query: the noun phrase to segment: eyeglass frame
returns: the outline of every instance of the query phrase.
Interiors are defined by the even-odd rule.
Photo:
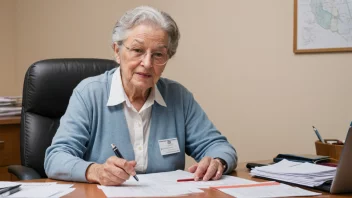
[[[159,66],[163,66],[166,65],[167,61],[168,63],[169,57],[168,53],[166,53],[167,58],[165,62],[165,63],[160,64],[156,64],[154,61],[156,60],[154,59],[153,58],[153,54],[151,54],[151,60],[154,62],[151,64]],[[122,41],[120,47],[121,45],[124,46],[129,52],[133,52],[133,49],[131,47],[127,47]],[[146,51],[141,55],[140,60],[141,61],[144,59],[147,53],[147,51]],[[117,42],[116,44],[118,44]]]

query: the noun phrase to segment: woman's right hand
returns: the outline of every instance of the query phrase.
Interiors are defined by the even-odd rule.
[[[131,174],[132,176],[136,175],[135,169],[136,163],[135,161],[128,161],[124,159],[116,157],[117,156],[113,156],[109,158],[108,158],[104,164],[96,164],[94,163],[90,165],[87,169],[86,174],[86,178],[88,182],[93,183],[98,183],[102,185],[111,186],[121,185],[123,183],[127,180],[128,180]]]

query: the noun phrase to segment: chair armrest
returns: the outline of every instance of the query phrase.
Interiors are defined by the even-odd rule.
[[[8,172],[16,176],[17,177],[21,180],[27,180],[36,179],[40,179],[41,177],[34,169],[27,167],[19,165],[11,165],[9,166],[8,167]]]

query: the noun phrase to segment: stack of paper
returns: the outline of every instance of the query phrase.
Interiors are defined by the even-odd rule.
[[[318,186],[322,184],[327,181],[333,180],[336,173],[336,167],[331,167],[314,164],[310,163],[306,163],[294,162],[286,160],[283,160],[275,164],[261,167],[257,167],[253,169],[250,174],[253,176],[257,176],[287,182],[307,186],[311,187]]]
[[[21,113],[21,111],[22,97],[18,96],[14,96],[10,97],[10,96],[8,97],[0,97],[0,116],[13,116],[20,115]]]
[[[43,197],[60,197],[65,195],[75,190],[75,188],[70,188],[74,185],[70,184],[58,184],[55,182],[40,183],[40,182],[31,183],[23,182],[0,182],[0,188],[15,186],[19,184],[21,184],[21,189],[17,192],[8,196],[10,198],[17,198],[21,197],[22,198]]]

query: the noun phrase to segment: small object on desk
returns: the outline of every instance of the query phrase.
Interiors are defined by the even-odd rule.
[[[316,134],[320,142],[321,141],[323,143],[325,143],[324,139],[323,139],[317,129],[313,126],[312,126],[314,131]]]
[[[250,170],[256,167],[266,166],[270,164],[266,164],[254,163],[247,163],[246,166],[246,168]]]
[[[111,144],[111,146],[116,156],[120,158],[124,159],[122,155],[114,144]],[[138,175],[135,175],[133,176],[136,181],[139,181],[138,177],[136,176]]]
[[[343,145],[345,144],[341,141],[337,139],[325,139],[325,142],[329,144],[338,145]]]
[[[276,163],[277,162],[279,162],[284,159],[291,161],[298,162],[305,162],[312,163],[316,164],[322,162],[326,162],[330,160],[330,157],[328,156],[315,155],[307,154],[301,154],[297,155],[293,154],[279,154],[272,160]]]
[[[18,192],[21,188],[20,189],[21,184],[18,184],[18,185],[2,188],[0,188],[0,197],[6,197],[14,193]]]
[[[260,182],[252,184],[241,184],[233,185],[217,186],[211,186],[210,188],[214,189],[218,189],[235,188],[242,188],[251,187],[264,186],[268,186],[279,185],[281,184],[275,181],[269,181],[267,182]]]
[[[323,162],[318,164],[320,165],[333,167],[337,167],[338,164],[337,163],[327,162]]]
[[[194,178],[186,178],[184,179],[177,179],[177,182],[184,182],[191,181],[195,181]]]
[[[340,158],[341,153],[342,155],[342,151],[345,146],[343,145],[330,144],[319,142],[321,141],[315,141],[316,154],[318,155],[329,156],[331,161],[332,159],[336,160],[336,163]]]
[[[338,142],[334,143],[331,144],[340,145],[344,145],[344,143],[342,141],[338,140]]]

